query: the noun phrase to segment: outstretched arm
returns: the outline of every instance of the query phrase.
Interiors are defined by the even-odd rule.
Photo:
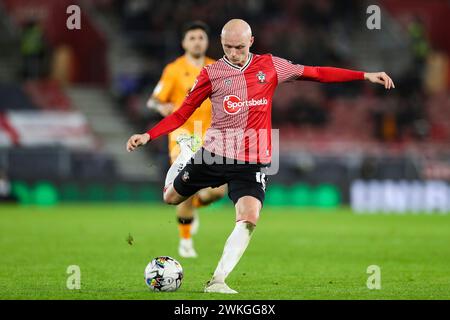
[[[386,89],[396,88],[392,80],[385,72],[367,73],[360,71],[331,67],[326,67],[306,66],[299,64],[295,64],[285,59],[274,56],[272,56],[272,60],[277,73],[278,83],[300,80],[308,80],[322,82],[342,82],[362,80],[368,80],[373,83],[378,83],[384,85]]]
[[[367,73],[361,71],[357,71],[346,69],[331,67],[318,67],[304,66],[303,72],[300,78],[302,80],[309,80],[323,82],[343,82],[359,80],[368,80],[374,83],[378,83],[384,85],[386,89],[396,88],[392,80],[385,72]]]
[[[171,114],[163,119],[157,124],[152,128],[145,133],[141,134],[135,134],[128,139],[127,146],[127,151],[129,152],[133,151],[138,147],[147,143],[151,140],[153,140],[162,135],[170,133],[184,124],[196,109],[198,107],[184,103],[177,111]]]
[[[141,134],[136,134],[130,137],[127,143],[126,148],[128,152],[134,151],[138,147],[144,145],[150,141],[155,139],[162,135],[170,133],[184,124],[205,99],[209,97],[211,93],[211,84],[206,69],[203,69],[190,92],[179,109],[163,119],[152,128],[145,133]]]

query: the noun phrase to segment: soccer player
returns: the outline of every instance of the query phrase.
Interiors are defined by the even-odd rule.
[[[272,98],[277,85],[287,81],[306,80],[325,82],[341,82],[363,80],[381,84],[387,89],[394,88],[394,83],[385,72],[368,73],[331,67],[315,67],[296,64],[284,59],[267,54],[258,55],[249,52],[254,40],[250,27],[244,20],[234,19],[226,23],[222,30],[221,41],[225,56],[214,63],[204,68],[198,77],[196,83],[177,112],[164,119],[146,133],[131,136],[127,144],[127,150],[132,151],[164,134],[171,132],[184,123],[202,102],[209,97],[213,106],[213,117],[211,126],[207,132],[203,146],[186,165],[179,174],[171,178],[172,182],[165,185],[163,195],[164,201],[169,204],[179,204],[200,189],[206,187],[215,187],[227,182],[229,196],[235,205],[236,215],[236,223],[234,229],[226,241],[223,253],[211,280],[206,285],[204,292],[237,293],[226,285],[225,280],[236,265],[246,249],[259,218],[265,195],[266,184],[264,170],[271,162],[271,116]]]
[[[182,34],[182,47],[186,53],[167,65],[164,70],[162,76],[147,103],[148,108],[158,111],[164,118],[179,108],[203,67],[213,63],[214,60],[206,56],[208,45],[208,26],[200,21],[193,21],[184,26]],[[215,189],[209,188],[200,191],[193,196],[180,203],[176,208],[180,240],[178,250],[180,256],[186,258],[195,258],[197,254],[194,248],[192,237],[198,230],[198,216],[196,212],[196,208],[206,205],[223,197],[226,190],[225,185]],[[189,159],[192,154],[196,137],[203,137],[211,122],[211,101],[207,98],[180,128],[169,134],[169,151],[171,164],[174,164],[181,151],[183,155],[178,162],[185,158]],[[178,173],[179,168],[177,162],[172,168],[173,173]]]

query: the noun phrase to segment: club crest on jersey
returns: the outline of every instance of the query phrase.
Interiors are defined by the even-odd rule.
[[[183,182],[187,182],[187,181],[189,178],[189,172],[187,171],[185,171],[181,178]]]
[[[259,83],[264,84],[262,83],[266,83],[266,77],[265,73],[264,73],[261,71],[259,71],[256,75],[257,78]]]

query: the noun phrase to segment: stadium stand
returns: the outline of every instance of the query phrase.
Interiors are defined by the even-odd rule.
[[[21,150],[17,157],[27,157],[38,145],[53,155],[52,163],[68,170],[57,171],[63,179],[78,173],[81,179],[111,179],[161,182],[168,165],[166,139],[160,139],[130,158],[123,150],[124,141],[131,133],[144,131],[162,118],[147,109],[145,103],[161,74],[163,66],[180,54],[179,30],[186,21],[200,19],[208,23],[211,29],[209,56],[219,58],[223,55],[218,36],[224,21],[233,16],[243,17],[251,24],[256,40],[252,50],[259,53],[269,52],[306,65],[329,65],[370,71],[385,70],[392,74],[396,84],[395,91],[388,93],[363,83],[321,85],[315,83],[289,84],[278,88],[274,99],[273,128],[280,128],[281,171],[271,182],[294,186],[300,177],[306,184],[319,185],[332,181],[341,190],[349,190],[349,182],[359,177],[374,179],[449,179],[450,156],[450,76],[448,38],[441,30],[448,30],[448,20],[432,18],[448,13],[449,5],[439,1],[378,1],[383,10],[383,33],[365,29],[367,15],[365,11],[370,2],[354,0],[335,1],[325,0],[275,1],[269,0],[236,2],[224,0],[210,1],[141,1],[99,0],[86,2],[82,30],[73,33],[53,25],[65,25],[64,17],[54,13],[71,2],[38,0],[26,1],[0,0],[1,29],[5,36],[0,41],[7,50],[0,52],[0,79],[11,79],[0,83],[0,162],[5,163],[17,158],[8,154]],[[18,60],[23,58],[20,49],[22,31],[26,25],[28,12],[35,12],[43,31],[45,48],[44,71],[36,78],[25,78]],[[56,113],[68,116],[53,127],[38,119],[54,117]],[[55,145],[59,128],[69,133],[59,147]],[[344,191],[340,200],[348,201],[348,192]],[[71,161],[64,163],[62,154],[69,155]],[[45,131],[46,135],[30,133],[34,130]],[[17,171],[12,171],[12,178],[21,174]]]

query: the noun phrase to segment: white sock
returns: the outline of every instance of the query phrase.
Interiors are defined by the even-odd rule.
[[[180,153],[169,169],[166,176],[165,182],[165,186],[167,186],[173,182],[181,170],[186,166],[187,162],[191,159],[194,154],[190,148],[188,148],[180,146],[181,151],[180,152]]]
[[[255,226],[251,223],[246,221],[240,221],[236,223],[234,230],[228,238],[226,242],[222,256],[214,273],[212,282],[224,282],[226,278],[238,263],[242,255],[246,249],[249,243],[251,236],[253,230]]]

